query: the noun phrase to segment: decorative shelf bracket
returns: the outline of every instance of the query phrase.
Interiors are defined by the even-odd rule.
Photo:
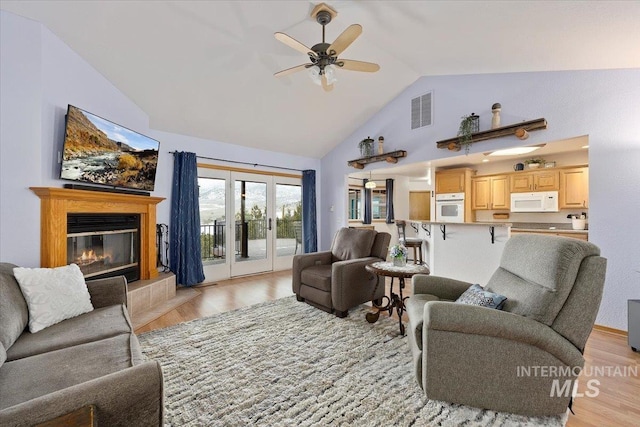
[[[445,224],[441,224],[440,227],[440,229],[442,233],[443,240],[446,240],[446,226]]]
[[[430,226],[428,225],[423,223],[422,225],[421,223],[421,228],[425,231],[428,237],[432,236],[431,235],[431,233]]]
[[[398,159],[408,156],[406,150],[397,150],[392,152],[366,157],[348,161],[348,165],[357,169],[364,169],[365,164],[384,161],[386,161],[389,163],[397,163]]]
[[[417,234],[419,230],[419,229],[417,224],[412,222],[411,221],[410,225],[414,230]]]
[[[472,143],[507,136],[516,135],[520,129],[526,131],[523,135],[530,131],[538,130],[547,128],[547,121],[543,117],[538,119],[532,120],[488,130],[472,133],[470,143]],[[448,148],[452,150],[460,150],[460,141],[459,137],[444,139],[446,140],[437,141],[437,148]],[[524,135],[522,138],[527,138]]]
[[[495,242],[495,227],[493,226],[489,226],[489,232],[491,236],[491,243],[494,244]]]

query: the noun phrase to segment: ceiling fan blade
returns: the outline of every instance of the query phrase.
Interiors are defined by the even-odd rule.
[[[327,82],[326,76],[324,73],[321,80],[324,91],[328,92],[332,91],[334,87],[332,83],[330,86]]]
[[[274,35],[277,40],[292,48],[305,54],[310,56],[317,57],[317,55],[309,48],[300,42],[288,35],[277,31]]]
[[[303,64],[294,67],[282,70],[274,74],[274,77],[279,77],[294,73],[306,69],[309,64]]]
[[[336,40],[327,48],[327,52],[332,56],[337,56],[345,50],[362,32],[362,26],[358,24],[352,24],[340,34]]]
[[[341,59],[336,62],[336,65],[340,66],[342,69],[354,71],[369,72],[377,72],[381,67],[377,64],[368,62],[352,60],[345,59]]]

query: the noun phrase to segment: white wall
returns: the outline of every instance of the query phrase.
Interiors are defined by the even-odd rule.
[[[589,139],[590,189],[590,240],[599,246],[608,263],[604,295],[597,323],[627,330],[627,299],[640,299],[640,222],[635,220],[640,210],[640,138],[637,125],[640,114],[640,69],[606,70],[421,77],[371,118],[364,126],[345,138],[344,142],[322,159],[323,185],[321,208],[334,204],[339,212],[346,201],[340,197],[341,177],[350,172],[345,160],[358,157],[357,143],[367,135],[385,135],[385,150],[407,149],[408,157],[399,161],[405,163],[452,157],[459,154],[436,148],[436,141],[455,136],[461,116],[474,112],[480,115],[480,129],[490,129],[492,103],[502,103],[502,124],[508,124],[543,117],[549,122],[548,129],[530,133],[527,145],[587,135]],[[432,126],[410,130],[410,100],[432,90],[434,94],[434,122]],[[482,152],[523,144],[513,136],[475,143],[470,152]],[[329,214],[323,217],[321,228],[325,242],[341,224],[339,216]],[[366,165],[373,170],[387,165]]]
[[[0,10],[0,72],[1,106],[0,125],[0,260],[30,267],[38,267],[40,262],[40,200],[28,188],[34,186],[61,187],[66,182],[59,179],[58,153],[62,148],[64,133],[64,117],[69,103],[160,141],[160,152],[155,190],[151,195],[168,198],[158,206],[158,222],[170,223],[171,178],[173,171],[173,161],[169,151],[191,151],[203,156],[306,169],[316,169],[318,193],[321,189],[320,160],[241,147],[228,144],[157,131],[150,129],[148,116],[104,77],[41,24]]]

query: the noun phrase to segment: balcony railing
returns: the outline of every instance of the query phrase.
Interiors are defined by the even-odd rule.
[[[201,224],[201,240],[202,260],[210,260],[224,258],[226,254],[226,221],[214,221],[214,224]],[[246,220],[243,225],[241,221],[235,221],[235,231],[234,254],[246,258],[247,256],[248,240],[253,240],[266,239],[267,233],[267,219],[258,219],[256,220]],[[296,221],[290,218],[286,219],[276,219],[276,238],[296,238],[296,226],[300,234],[300,221]]]

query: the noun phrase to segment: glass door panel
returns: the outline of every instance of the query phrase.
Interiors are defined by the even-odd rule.
[[[234,239],[232,245],[235,250],[231,268],[232,276],[268,271],[272,271],[271,230],[273,225],[272,220],[271,206],[269,202],[271,177],[253,174],[231,172],[234,191],[234,217],[235,223],[231,234]]]
[[[205,276],[205,282],[212,282],[230,277],[230,266],[229,255],[233,253],[229,244],[230,240],[227,222],[229,215],[230,205],[229,200],[230,196],[229,187],[229,172],[209,169],[199,169],[198,174],[200,217],[201,254]]]
[[[274,269],[277,270],[291,268],[293,255],[303,253],[302,226],[302,190],[298,179],[296,184],[275,182],[275,206],[276,232],[274,241],[276,258],[274,262]],[[275,177],[276,180],[284,181],[283,177]]]

